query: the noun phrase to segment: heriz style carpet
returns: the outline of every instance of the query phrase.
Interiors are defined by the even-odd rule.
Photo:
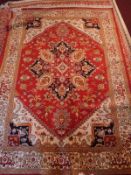
[[[131,97],[130,93],[131,89],[131,75],[130,42],[125,27],[114,0],[89,0],[85,1],[71,0],[49,0],[45,1],[41,0],[26,0],[24,1],[10,2],[1,7],[0,14],[0,61],[1,65],[0,70],[0,154],[0,174],[18,174],[65,175],[104,175],[131,174]]]

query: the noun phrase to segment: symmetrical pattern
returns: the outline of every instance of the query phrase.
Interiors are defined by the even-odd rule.
[[[47,29],[41,34],[37,36],[31,41],[24,46],[22,52],[16,88],[19,97],[25,106],[37,117],[59,136],[63,137],[64,136],[73,129],[84,119],[89,117],[99,106],[103,100],[107,97],[108,89],[108,83],[106,67],[105,61],[105,57],[102,49],[100,45],[88,36],[72,26],[66,23],[61,22],[54,25]],[[44,106],[48,106],[48,111],[46,111]],[[81,104],[80,108],[79,106],[80,102]]]
[[[131,88],[130,83],[130,52],[128,44],[113,4],[111,0],[84,0],[80,2],[77,0],[69,2],[67,1],[50,0],[46,2],[40,0],[38,1],[10,3],[5,6],[5,10],[10,11],[12,14],[7,33],[8,37],[6,45],[6,51],[3,55],[4,47],[2,43],[2,52],[1,57],[3,61],[1,72],[0,85],[0,144],[1,148],[0,155],[0,173],[23,174],[42,174],[46,175],[59,174],[71,175],[110,174],[130,174],[131,166],[131,128],[130,117],[131,111],[130,92]]]

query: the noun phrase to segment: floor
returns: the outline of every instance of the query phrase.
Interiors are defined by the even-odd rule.
[[[131,36],[131,0],[116,0],[118,6],[122,15],[128,29]]]

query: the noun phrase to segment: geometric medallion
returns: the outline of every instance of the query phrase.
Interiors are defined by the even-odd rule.
[[[31,113],[38,119],[53,133],[61,139],[68,135],[82,123],[90,117],[100,105],[107,96],[108,94],[108,83],[105,59],[104,52],[100,44],[95,41],[90,37],[86,34],[69,24],[64,22],[61,22],[46,29],[41,33],[35,37],[28,43],[23,47],[21,55],[20,63],[17,80],[16,89],[19,97],[22,102]]]

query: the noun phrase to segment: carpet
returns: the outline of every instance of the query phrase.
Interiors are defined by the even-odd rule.
[[[29,0],[15,2],[9,2],[2,6],[0,10],[1,19],[0,24],[0,40],[1,44],[0,49],[0,144],[0,174],[12,174],[71,175],[100,175],[131,174],[131,97],[130,93],[131,89],[131,79],[130,40],[121,17],[114,0],[84,0],[80,1],[74,0],[69,1],[51,0],[44,1],[40,0],[33,1]]]

